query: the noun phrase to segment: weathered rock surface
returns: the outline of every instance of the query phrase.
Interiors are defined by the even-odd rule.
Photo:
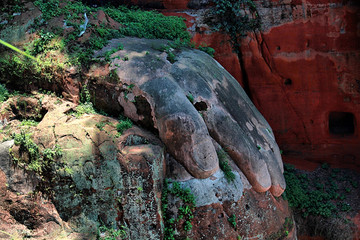
[[[177,224],[176,240],[188,236],[194,239],[237,239],[238,235],[246,239],[263,239],[274,235],[294,239],[294,224],[287,225],[292,216],[285,201],[281,199],[275,199],[270,192],[256,193],[241,170],[234,163],[230,162],[236,178],[231,184],[226,180],[222,171],[218,170],[207,179],[196,179],[187,172],[184,167],[166,153],[162,142],[154,135],[138,127],[133,126],[118,137],[116,128],[117,120],[97,114],[84,115],[78,118],[71,115],[76,109],[74,104],[47,95],[35,95],[31,97],[13,97],[2,104],[3,117],[8,119],[7,124],[1,128],[0,136],[2,140],[14,133],[31,132],[33,141],[42,149],[51,148],[56,144],[61,147],[64,155],[54,161],[51,168],[45,173],[41,174],[37,172],[23,169],[22,164],[16,165],[9,153],[10,147],[14,156],[22,156],[12,140],[0,144],[0,239],[7,239],[9,235],[37,239],[52,239],[59,237],[66,239],[96,239],[100,225],[105,225],[109,228],[122,229],[127,233],[125,239],[162,239],[164,233],[163,216],[161,212],[161,191],[166,169],[170,182],[179,181],[181,187],[190,189],[196,200],[192,231],[186,232]],[[37,126],[20,125],[18,106],[14,104],[20,99],[27,105],[41,100],[41,106],[45,114],[41,115],[40,122]],[[175,212],[180,200],[173,196],[169,202]],[[228,221],[228,217],[234,217],[236,228]],[[31,110],[28,115],[20,115],[25,119],[33,117]],[[219,150],[219,146],[214,142],[214,147]]]
[[[256,191],[263,192],[270,190],[276,196],[280,196],[285,188],[285,182],[282,174],[283,168],[279,149],[276,143],[270,126],[253,105],[235,79],[207,54],[196,50],[173,50],[176,62],[172,63],[167,60],[167,53],[157,50],[166,42],[159,40],[148,40],[133,38],[124,38],[116,40],[112,40],[110,45],[103,49],[98,55],[120,44],[124,45],[124,49],[112,55],[113,61],[108,71],[116,71],[119,83],[110,83],[94,79],[96,75],[95,71],[89,73],[89,77],[95,80],[87,83],[96,99],[95,104],[111,106],[119,106],[124,109],[124,114],[134,121],[151,127],[158,131],[160,137],[173,157],[184,166],[191,175],[197,178],[206,178],[213,174],[218,168],[218,160],[212,138],[229,153],[231,157],[244,173]],[[104,105],[103,91],[111,93],[112,97]],[[122,93],[114,93],[115,88],[122,89]],[[126,56],[128,61],[122,61]]]
[[[160,239],[162,235],[160,223],[161,217],[159,212],[160,206],[161,187],[165,169],[164,153],[162,143],[150,133],[135,127],[129,130],[119,137],[115,137],[117,131],[115,127],[117,123],[115,119],[98,115],[84,116],[79,120],[67,114],[74,105],[68,102],[61,102],[56,105],[55,100],[47,97],[42,97],[42,106],[48,110],[39,125],[32,129],[34,141],[43,148],[50,148],[57,144],[62,148],[63,155],[44,176],[16,168],[9,156],[9,148],[13,142],[6,142],[1,144],[0,167],[7,180],[2,182],[7,184],[8,190],[4,190],[9,195],[18,195],[26,199],[28,194],[38,196],[42,192],[52,200],[50,205],[57,215],[58,221],[35,215],[42,213],[30,209],[31,204],[23,206],[27,215],[15,212],[5,223],[19,222],[30,229],[46,228],[46,224],[51,221],[61,230],[80,232],[87,239],[94,239],[97,234],[99,223],[116,228],[123,226],[129,239]],[[9,118],[9,124],[3,128],[19,133],[21,126],[16,128]],[[4,202],[2,210],[6,212],[11,206],[7,206],[7,195],[0,199]],[[22,101],[31,102],[37,99],[23,97]],[[102,130],[96,127],[96,123],[105,123]],[[40,204],[39,208],[49,211],[49,207]],[[62,227],[62,221],[66,222],[67,228]],[[36,233],[29,233],[31,237],[36,237]],[[12,100],[8,100],[4,105],[11,104]],[[53,234],[54,230],[41,235]],[[80,239],[77,235],[72,239]],[[21,200],[22,205],[27,202]]]
[[[262,20],[262,33],[251,34],[243,41],[242,49],[252,100],[271,125],[280,148],[284,151],[283,159],[305,169],[313,169],[321,162],[327,162],[336,167],[355,168],[359,170],[359,164],[360,152],[358,146],[359,142],[360,96],[359,86],[360,52],[360,38],[358,27],[360,9],[357,1],[300,1],[296,0],[284,1],[255,1],[257,8]],[[209,1],[188,1],[181,1],[184,7],[180,9],[174,5],[168,5],[164,11],[164,15],[173,15],[185,17],[188,29],[196,43],[205,43],[216,50],[215,58],[242,84],[242,76],[237,56],[233,52],[225,36],[216,32],[211,32],[204,21],[207,11]]]

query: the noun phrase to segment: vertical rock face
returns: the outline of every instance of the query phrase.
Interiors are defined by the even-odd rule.
[[[296,160],[326,161],[336,166],[355,168],[360,169],[360,151],[358,147],[360,140],[359,132],[360,110],[360,57],[359,8],[351,1],[346,4],[342,1],[331,2],[325,1],[311,1],[304,3],[291,1],[291,5],[281,5],[275,2],[274,12],[279,7],[289,8],[281,13],[284,18],[292,20],[266,29],[262,35],[251,36],[244,45],[245,58],[253,100],[272,126],[280,146],[284,151],[284,159],[290,161],[294,160],[301,166],[307,165]]]
[[[360,129],[360,58],[359,5],[354,1],[299,1],[295,0],[283,1],[255,1],[262,20],[262,28],[261,33],[251,34],[243,40],[242,48],[252,99],[256,106],[269,122],[272,127],[280,147],[284,153],[284,159],[305,168],[311,168],[311,163],[321,162],[325,161],[338,167],[348,167],[360,169],[359,159],[360,153],[358,146],[360,139],[359,133]],[[226,36],[209,31],[208,26],[204,22],[204,18],[207,14],[206,9],[209,1],[187,1],[187,7],[180,10],[174,5],[168,5],[163,14],[182,16],[186,18],[186,22],[195,42],[208,44],[216,50],[215,58],[241,83],[241,73],[238,59],[231,49]]]

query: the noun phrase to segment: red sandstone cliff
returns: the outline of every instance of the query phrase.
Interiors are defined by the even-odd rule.
[[[282,1],[275,0],[257,2],[263,25],[261,33],[251,33],[243,42],[242,49],[249,82],[252,100],[268,121],[274,130],[277,141],[284,153],[284,160],[295,164],[299,167],[310,168],[321,162],[327,162],[336,167],[344,167],[360,169],[360,61],[360,18],[359,5],[356,1],[326,0],[290,0]],[[197,44],[205,43],[216,50],[215,58],[241,83],[242,82],[239,62],[223,35],[211,32],[203,20],[206,10],[206,1],[173,1],[169,0],[159,1],[139,1],[132,1],[137,4],[149,6],[160,6],[165,8],[164,14],[182,16],[186,18],[187,26]]]

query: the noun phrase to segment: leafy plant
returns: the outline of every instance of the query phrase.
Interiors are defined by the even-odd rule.
[[[9,96],[9,92],[8,91],[5,87],[4,85],[0,84],[0,103],[5,101],[7,100]]]
[[[16,161],[18,165],[25,168],[25,169],[33,171],[40,175],[46,170],[51,169],[51,165],[53,161],[57,158],[61,157],[63,153],[60,147],[56,145],[52,148],[46,148],[42,152],[36,143],[31,139],[31,133],[27,133],[23,130],[18,134],[13,134],[12,136],[14,140],[15,145],[19,146],[19,151],[20,157],[26,154],[28,159],[27,161],[23,161],[21,158],[19,159],[12,154],[14,161]]]
[[[119,122],[116,126],[116,128],[118,132],[118,136],[119,136],[127,129],[131,128],[133,124],[131,120],[127,118],[123,117],[119,120]]]
[[[97,239],[102,240],[117,240],[126,238],[126,228],[123,226],[121,226],[121,228],[116,230],[112,228],[109,228],[105,226],[101,226],[98,228],[98,232]]]
[[[37,126],[39,122],[37,122],[34,120],[23,120],[20,125],[21,126]]]
[[[237,225],[236,221],[236,217],[235,214],[232,214],[228,219],[228,221],[235,230],[236,230]]]
[[[191,220],[194,218],[193,212],[195,208],[195,198],[193,194],[191,194],[190,189],[183,189],[178,182],[173,182],[170,189],[168,181],[166,178],[164,182],[161,201],[162,201],[162,208],[163,216],[165,227],[164,240],[171,240],[175,239],[175,233],[176,225],[182,218],[184,221],[182,228],[185,231],[190,231],[192,228]],[[169,202],[169,195],[176,196],[180,201],[180,205],[178,209],[178,215],[176,219],[171,216],[171,212],[168,206]]]
[[[103,9],[108,15],[116,21],[124,25],[126,27],[120,28],[120,33],[124,35],[138,37],[142,38],[157,39],[165,39],[174,40],[178,38],[184,41],[190,41],[190,35],[186,30],[186,26],[182,18],[178,17],[169,16],[165,16],[161,14],[154,11],[144,11],[137,9],[129,9],[125,7],[121,6],[117,9],[108,7]]]
[[[293,222],[292,218],[287,217],[286,216],[285,221],[281,228],[276,232],[272,234],[268,237],[267,236],[266,240],[273,240],[284,239],[289,235],[289,231],[291,231],[293,229],[294,225],[294,220]]]
[[[235,174],[233,173],[228,161],[227,158],[225,151],[222,149],[220,150],[218,150],[217,153],[218,156],[220,169],[224,172],[225,177],[229,183],[235,180]]]
[[[104,127],[106,124],[105,122],[98,122],[97,124],[96,122],[96,127],[100,130],[102,131]]]
[[[205,44],[203,45],[199,45],[198,49],[208,54],[212,57],[214,57],[215,53],[215,50],[214,49],[210,47]]]
[[[38,7],[42,13],[42,15],[45,21],[49,20],[54,17],[60,16],[63,12],[63,10],[64,9],[60,8],[60,4],[59,0],[36,0],[35,2],[34,0],[34,5]]]
[[[111,59],[110,58],[112,54],[116,52],[124,49],[124,48],[122,44],[119,44],[119,46],[110,50],[109,49],[106,53],[105,51],[104,57],[105,61],[110,62]]]

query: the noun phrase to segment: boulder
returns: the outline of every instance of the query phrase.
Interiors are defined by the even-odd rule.
[[[236,80],[212,58],[205,53],[197,50],[183,49],[171,49],[166,52],[160,50],[168,44],[162,40],[149,40],[133,38],[114,39],[107,47],[95,54],[99,56],[122,43],[124,49],[113,54],[109,71],[116,72],[119,80],[115,83],[105,82],[91,72],[88,74],[90,79],[87,83],[95,99],[95,106],[119,106],[124,110],[124,114],[136,122],[150,127],[154,129],[166,146],[170,154],[195,178],[207,178],[216,172],[218,168],[218,157],[212,139],[216,141],[231,157],[236,164],[244,173],[255,190],[261,193],[270,190],[276,196],[280,196],[285,188],[285,181],[282,174],[283,167],[279,149],[276,143],[270,126],[252,103]],[[170,54],[175,55],[175,62],[171,63],[168,59]],[[105,103],[103,97],[103,91],[110,93]]]
[[[13,96],[1,105],[2,118],[6,120],[0,132],[1,140],[25,134],[38,146],[43,171],[37,171],[29,154],[19,145],[13,145],[12,141],[1,143],[0,165],[1,189],[4,193],[0,196],[1,212],[0,237],[17,236],[32,238],[50,239],[56,236],[65,236],[69,239],[92,239],[109,237],[114,230],[125,239],[164,239],[169,229],[169,219],[178,217],[183,211],[187,211],[187,218],[178,220],[172,227],[176,239],[187,237],[199,239],[211,236],[216,239],[236,239],[240,237],[258,239],[274,236],[282,236],[287,239],[294,239],[294,224],[288,224],[292,216],[286,201],[273,196],[280,195],[284,189],[281,158],[270,128],[263,118],[251,103],[237,83],[218,63],[205,53],[188,49],[173,49],[177,61],[173,63],[167,60],[167,53],[157,50],[157,45],[168,44],[162,40],[146,40],[131,38],[125,38],[112,41],[106,50],[116,44],[122,43],[125,49],[113,54],[121,56],[119,60],[106,67],[93,66],[86,76],[86,83],[97,107],[109,111],[122,112],[138,125],[119,133],[118,120],[92,112],[82,115],[77,114],[84,107],[49,95]],[[167,178],[170,186],[178,185],[189,199],[194,199],[194,206],[187,209],[180,195],[165,195],[163,181]],[[220,150],[224,153],[220,161],[226,161],[235,177],[231,183],[226,177],[227,173],[219,169],[218,163]],[[50,164],[43,162],[45,149],[54,151],[58,147],[63,153],[51,160]],[[35,116],[39,122],[36,126],[19,122]],[[116,72],[116,79],[107,76],[114,68]],[[233,105],[242,106],[238,111]],[[19,212],[10,212],[15,207]],[[164,212],[165,200],[168,207]],[[11,205],[15,198],[17,205]],[[23,105],[33,107],[23,109]],[[263,222],[270,223],[263,227]],[[15,227],[9,231],[10,225]]]

